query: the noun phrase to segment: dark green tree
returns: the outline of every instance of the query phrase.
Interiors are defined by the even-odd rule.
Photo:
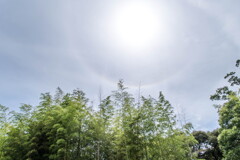
[[[193,146],[193,152],[195,152],[196,153],[198,158],[200,159],[213,160],[221,160],[222,158],[222,153],[219,147],[218,141],[217,138],[219,134],[219,130],[217,129],[211,132],[199,131],[195,131],[192,133],[194,137],[198,142],[198,143]]]

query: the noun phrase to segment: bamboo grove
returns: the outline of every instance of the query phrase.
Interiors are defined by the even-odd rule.
[[[50,93],[41,94],[40,103],[37,107],[25,104],[22,105],[19,112],[10,112],[8,108],[1,105],[0,108],[1,112],[0,149],[0,159],[3,160],[186,160],[195,159],[192,148],[197,142],[194,137],[190,132],[192,126],[189,123],[177,128],[176,121],[176,117],[173,111],[173,108],[160,91],[158,99],[150,97],[143,97],[139,100],[135,100],[123,85],[123,81],[119,81],[117,90],[113,91],[111,95],[102,100],[97,109],[92,107],[82,91],[77,89],[70,93],[65,94],[59,87],[53,97]]]

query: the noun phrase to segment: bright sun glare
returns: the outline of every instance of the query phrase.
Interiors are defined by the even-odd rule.
[[[117,41],[118,44],[124,47],[136,49],[136,48],[140,49],[143,48],[148,47],[155,43],[156,40],[159,35],[160,31],[162,31],[160,23],[160,18],[158,13],[154,6],[152,6],[148,4],[137,2],[133,3],[127,3],[123,5],[118,7],[113,15],[113,25],[112,27],[113,31],[113,35]]]

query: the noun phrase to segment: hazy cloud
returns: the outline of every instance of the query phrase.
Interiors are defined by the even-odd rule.
[[[156,96],[161,89],[175,107],[184,109],[188,120],[194,123],[197,129],[212,129],[217,127],[217,115],[208,96],[223,82],[223,76],[234,68],[235,61],[239,56],[240,39],[239,2],[198,0],[150,1],[156,4],[156,7],[162,8],[162,13],[167,17],[162,23],[168,27],[164,38],[160,36],[156,46],[138,51],[129,51],[116,45],[111,39],[108,30],[109,20],[112,10],[124,1],[76,1],[14,1],[2,0],[0,4],[0,87],[0,103],[14,109],[21,103],[30,103],[37,104],[39,93],[49,91],[53,92],[58,85],[67,91],[77,88],[84,90],[90,98],[97,102],[98,89],[101,85],[105,95],[110,94],[115,87],[118,79],[123,78],[134,94],[141,80],[143,95],[151,94]]]

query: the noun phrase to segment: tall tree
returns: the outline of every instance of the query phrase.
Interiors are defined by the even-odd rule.
[[[225,86],[216,90],[216,93],[210,97],[213,100],[224,100],[224,104],[222,105],[216,105],[218,109],[219,117],[220,133],[218,137],[219,144],[222,151],[223,151],[223,155],[226,160],[236,160],[240,159],[240,142],[239,144],[240,136],[239,132],[240,130],[240,100],[239,93],[240,77],[238,77],[238,72],[229,72],[224,78],[228,80],[229,84],[229,86]],[[240,65],[240,60],[236,60],[236,66],[238,70]]]

